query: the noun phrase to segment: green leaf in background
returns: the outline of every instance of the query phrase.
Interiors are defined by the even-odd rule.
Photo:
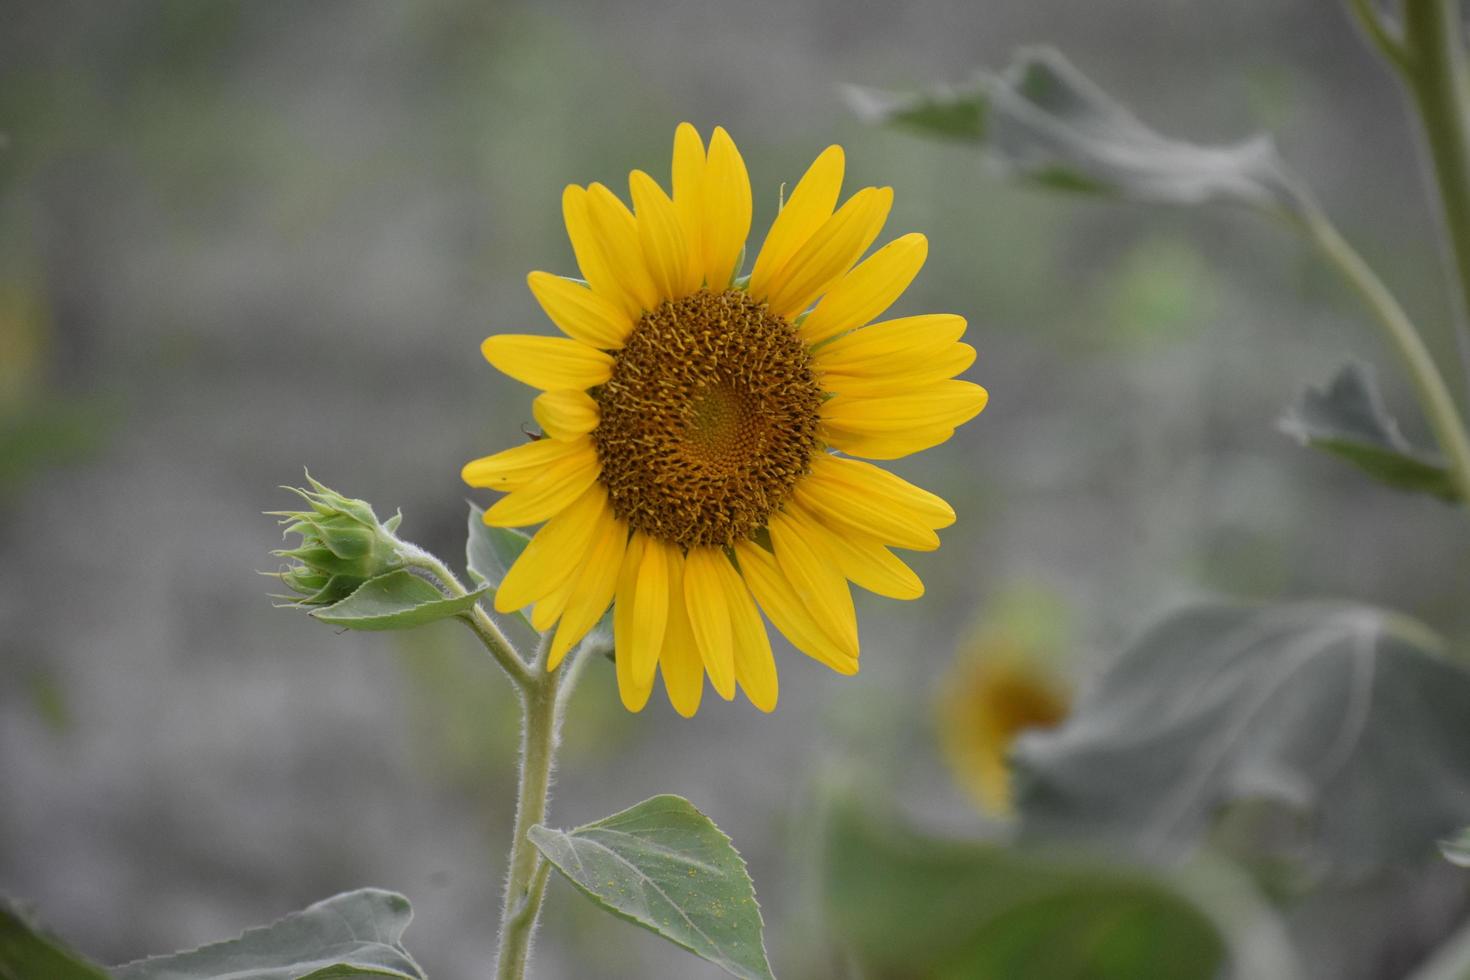
[[[461,614],[469,610],[486,591],[484,586],[464,596],[453,598],[446,597],[432,584],[407,569],[399,569],[366,581],[350,595],[338,602],[312,611],[310,615],[326,623],[359,630],[375,631],[405,629]]]
[[[1352,361],[1341,368],[1325,389],[1307,388],[1279,422],[1281,430],[1306,445],[1329,451],[1351,462],[1379,480],[1398,489],[1431,494],[1450,503],[1459,498],[1449,471],[1434,451],[1412,445],[1400,432],[1399,427],[1384,405],[1370,367]]]
[[[1127,845],[1151,857],[1172,857],[1194,849],[1223,807],[1247,801],[1301,817],[1291,857],[1305,866],[1349,876],[1432,855],[1436,842],[1470,822],[1470,671],[1439,657],[1437,637],[1411,621],[1368,607],[1348,604],[1300,603],[1271,606],[1202,605],[1177,613],[1152,629],[1116,662],[1061,728],[1022,736],[1013,754],[1022,836]]]
[[[0,898],[0,980],[109,980],[105,970],[70,950],[61,942],[30,922],[20,909]]]
[[[840,946],[854,954],[868,977],[938,980],[1207,980],[1228,975],[1243,980],[1288,980],[1298,973],[1281,925],[1237,880],[1213,876],[1194,890],[1210,896],[1210,905],[1201,904],[1188,888],[1146,870],[1009,848],[1000,844],[932,839],[870,814],[871,800],[839,799],[830,812],[823,863],[823,887],[829,925]]]
[[[519,557],[530,540],[529,536],[515,529],[487,526],[483,520],[483,510],[471,502],[469,509],[466,555],[468,573],[474,584],[485,587],[492,594],[497,589],[512,565]],[[530,629],[535,632],[523,610],[511,615]]]
[[[531,539],[525,533],[514,529],[488,526],[483,522],[483,510],[471,502],[469,506],[468,533],[466,544],[466,556],[469,575],[477,585],[486,585],[493,589],[499,586],[512,565],[519,557]]]
[[[1445,859],[1459,867],[1470,868],[1470,827],[1467,827],[1454,837],[1440,842],[1440,850]]]
[[[1241,204],[1283,216],[1299,213],[1304,197],[1267,136],[1225,146],[1203,146],[1165,137],[1141,123],[1129,109],[1103,91],[1052,48],[1029,48],[1020,50],[1009,69],[999,76],[982,72],[964,86],[940,87],[919,95],[903,95],[862,88],[847,89],[848,102],[868,122],[905,127],[925,135],[980,143],[1005,172],[1044,186],[1148,202],[1183,205],[1222,202]]]
[[[552,865],[602,908],[658,934],[736,976],[748,980],[772,980],[762,938],[763,926],[752,884],[740,855],[716,825],[684,798],[662,794],[602,820],[565,832],[536,825],[529,837]]]
[[[249,930],[238,938],[188,951],[144,959],[112,969],[114,980],[347,980],[351,978],[390,978],[394,980],[424,980],[424,973],[403,947],[401,938],[413,915],[404,896],[377,889],[363,889],[324,900],[264,927]]]

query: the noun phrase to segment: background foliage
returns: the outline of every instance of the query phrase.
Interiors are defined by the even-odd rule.
[[[0,728],[0,892],[27,896],[53,930],[107,964],[221,939],[337,892],[373,883],[412,896],[417,915],[407,942],[429,976],[472,976],[491,949],[515,725],[507,687],[452,629],[334,637],[304,617],[270,616],[252,563],[278,544],[259,512],[284,505],[268,488],[313,473],[390,511],[402,506],[412,538],[449,557],[463,546],[459,462],[519,438],[529,402],[480,362],[474,347],[492,330],[549,330],[522,283],[527,268],[571,269],[557,204],[563,182],[613,178],[637,165],[663,174],[674,122],[724,123],[741,142],[756,185],[757,226],[820,145],[844,142],[854,179],[895,185],[894,232],[926,231],[933,257],[899,313],[948,308],[968,316],[992,406],[949,445],[898,468],[958,505],[943,550],[915,559],[931,590],[916,606],[860,597],[866,658],[858,679],[838,682],[786,650],[778,714],[716,704],[689,725],[658,702],[635,720],[617,705],[610,668],[594,663],[575,704],[552,823],[572,827],[663,791],[687,795],[737,841],[758,887],[778,976],[843,976],[845,956],[820,944],[828,771],[858,764],[911,821],[971,838],[990,828],[945,771],[933,729],[933,701],[956,644],[990,599],[1019,584],[1053,592],[1070,612],[1075,669],[1083,681],[1183,599],[1216,596],[1353,599],[1431,622],[1453,643],[1469,626],[1464,530],[1434,497],[1396,494],[1332,459],[1302,452],[1273,425],[1304,379],[1326,383],[1349,353],[1373,364],[1409,446],[1424,440],[1390,356],[1337,279],[1294,237],[1241,213],[1145,211],[1042,194],[992,179],[972,151],[866,127],[844,108],[837,82],[907,90],[1005,63],[1016,45],[1047,40],[1162,132],[1214,144],[1265,128],[1453,362],[1431,226],[1399,98],[1333,3],[1046,3],[930,0],[855,14],[848,4],[347,3],[285,8],[226,2],[11,3],[0,44]],[[1289,905],[1288,925],[1316,977],[1398,977],[1466,908],[1463,872],[1447,864],[1404,865],[1322,892],[1266,859],[1260,875]],[[555,888],[538,947],[537,976],[705,975],[689,956]],[[1219,834],[1292,838],[1272,817],[1241,812]]]

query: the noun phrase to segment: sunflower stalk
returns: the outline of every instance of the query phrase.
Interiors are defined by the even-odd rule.
[[[477,603],[458,618],[468,626],[503,670],[523,694],[534,683],[534,679],[523,658],[493,619]],[[406,565],[425,572],[432,577],[446,594],[456,598],[468,595],[468,591],[449,567],[434,555],[415,545],[405,543],[399,550]]]
[[[532,670],[532,679],[520,687],[523,718],[516,814],[507,880],[504,890],[496,969],[497,980],[519,980],[523,978],[541,905],[548,868],[528,836],[531,828],[544,822],[549,799],[550,783],[558,745],[562,703],[558,695],[563,672],[546,670],[551,641],[550,632],[541,641]]]
[[[1470,307],[1470,72],[1460,26],[1460,0],[1404,0],[1401,28],[1390,24],[1374,0],[1349,0],[1350,9],[1366,36],[1399,75],[1419,115],[1440,196],[1440,203],[1451,255],[1456,342],[1463,372],[1470,376],[1470,339],[1464,322]],[[1366,261],[1346,241],[1316,205],[1306,208],[1302,223],[1307,234],[1373,310],[1408,369],[1418,397],[1462,499],[1470,502],[1470,441],[1459,407],[1416,326]]]
[[[1462,370],[1470,382],[1470,329],[1466,329],[1470,308],[1470,63],[1463,38],[1460,0],[1404,0],[1399,26],[1390,23],[1373,0],[1351,0],[1351,9],[1363,32],[1397,73],[1420,118],[1422,138],[1438,193],[1448,256],[1447,269],[1452,285],[1455,331]]]

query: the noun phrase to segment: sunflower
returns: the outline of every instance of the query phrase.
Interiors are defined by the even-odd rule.
[[[706,148],[693,126],[679,125],[673,147],[672,196],[641,170],[630,173],[631,210],[605,185],[568,186],[562,198],[564,220],[583,281],[532,271],[528,287],[564,337],[496,335],[482,343],[483,356],[498,370],[539,390],[532,411],[545,437],[466,464],[462,475],[469,485],[507,493],[484,513],[487,524],[511,528],[542,524],[495,592],[495,608],[503,613],[527,608],[537,630],[555,630],[546,666],[552,670],[612,606],[616,672],[622,701],[633,712],[645,706],[659,672],[674,710],[691,717],[700,705],[706,672],[716,692],[729,701],[738,685],[757,708],[770,712],[777,702],[777,673],[761,610],[796,648],[841,674],[856,674],[860,644],[848,581],[881,595],[908,600],[922,595],[922,582],[888,547],[932,551],[956,515],[945,501],[864,460],[897,458],[942,443],[986,404],[985,389],[953,378],[975,360],[960,316],[934,313],[873,323],[914,279],[928,252],[923,235],[905,234],[860,261],[887,220],[892,188],[862,188],[837,207],[845,157],[836,145],[820,154],[784,202],[747,276],[741,274],[753,202],[744,162],[727,132],[716,127]]]

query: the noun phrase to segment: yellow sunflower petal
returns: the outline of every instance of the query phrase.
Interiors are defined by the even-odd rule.
[[[530,618],[533,627],[540,632],[545,632],[551,629],[562,615],[578,584],[578,577],[574,570],[563,583],[550,593],[537,602],[533,608]]]
[[[638,581],[648,539],[636,531],[629,540],[618,578],[613,610],[614,652],[616,674],[620,698],[629,711],[638,712],[644,707],[651,693],[653,682],[652,670],[645,676],[639,676],[636,665],[638,661],[645,660],[656,666],[658,650],[663,641],[664,623],[660,620],[656,631],[635,626],[635,606],[638,594]],[[659,589],[666,609],[667,586]]]
[[[833,529],[805,510],[795,500],[787,504],[785,512],[810,539],[820,541],[827,551],[833,555],[842,574],[860,587],[879,595],[900,600],[912,600],[923,596],[924,587],[917,575],[903,562],[886,549],[882,542],[865,535],[852,533],[846,528]]]
[[[763,297],[751,290],[756,299],[765,298],[773,312],[789,318],[798,314],[849,271],[880,233],[892,204],[892,188],[864,188],[852,196],[792,257],[771,280],[768,293]]]
[[[586,389],[603,383],[610,377],[613,361],[608,354],[573,339],[530,335],[496,335],[486,339],[481,346],[483,356],[496,368],[514,379],[541,390]]]
[[[705,209],[704,200],[704,184],[706,168],[706,156],[702,141],[694,126],[684,121],[677,127],[674,141],[672,168],[672,199],[683,229],[685,240],[689,247],[693,278],[698,283],[703,281],[706,275],[706,266],[704,258],[703,231]]]
[[[610,189],[598,182],[588,187],[587,207],[588,215],[611,272],[637,305],[634,315],[655,308],[664,297],[656,285],[643,254],[637,221],[627,207]]]
[[[831,526],[850,528],[853,532],[896,546],[916,550],[932,550],[938,547],[939,539],[933,530],[951,525],[955,518],[953,509],[942,499],[877,466],[857,460],[841,459],[822,453],[813,458],[811,473],[794,488],[793,499]]]
[[[775,626],[797,649],[840,674],[851,675],[858,672],[857,649],[830,637],[812,616],[805,603],[780,569],[773,554],[751,541],[741,541],[734,545],[742,576],[760,607]]]
[[[838,373],[852,375],[878,374],[920,368],[954,344],[964,333],[966,326],[964,318],[951,314],[926,314],[873,324],[818,347],[813,353],[815,363],[826,374]]]
[[[607,610],[614,596],[628,538],[628,528],[625,522],[608,513],[603,517],[579,574],[577,585],[562,615],[548,655],[547,670],[555,670],[566,655],[602,617]]]
[[[620,308],[632,321],[642,314],[643,309],[636,297],[628,290],[609,260],[604,242],[593,222],[589,202],[590,198],[588,190],[573,184],[565,189],[562,200],[564,220],[578,266],[590,288],[595,294]]]
[[[822,420],[828,426],[859,434],[885,436],[910,430],[920,426],[957,426],[978,414],[985,406],[989,396],[984,388],[969,382],[949,380],[916,392],[873,398],[838,396],[824,402],[820,410]]]
[[[735,568],[722,554],[715,566],[731,622],[735,678],[751,703],[764,712],[773,711],[777,703],[779,687],[778,677],[768,635],[750,591]]]
[[[667,695],[673,708],[684,717],[692,717],[697,711],[702,698],[704,670],[683,598],[683,575],[684,557],[673,551],[669,567],[669,595],[667,628],[659,663]]]
[[[703,664],[717,693],[726,700],[732,699],[735,692],[734,656],[730,615],[724,589],[716,562],[728,564],[722,549],[713,547],[692,547],[686,558],[684,574],[684,596],[686,609]]]
[[[574,572],[578,569],[607,508],[606,494],[600,485],[593,484],[573,503],[538,530],[509,570],[496,591],[494,606],[502,614],[521,609],[555,591],[562,583],[575,578]]]
[[[745,245],[752,221],[752,194],[746,167],[733,141],[723,128],[716,127],[711,138],[704,180],[704,224],[702,236],[703,263],[710,289],[723,290],[738,271],[736,267]]]
[[[593,449],[590,440],[571,441],[540,439],[468,462],[462,469],[462,478],[469,486],[504,491],[513,490],[523,485],[547,467],[563,458]]]
[[[884,246],[842,278],[821,300],[800,328],[800,334],[807,343],[812,344],[868,324],[896,301],[917,275],[927,256],[927,239],[921,233],[902,236]]]
[[[619,304],[600,295],[585,285],[547,272],[535,271],[527,276],[528,286],[540,305],[555,325],[570,337],[591,347],[608,350],[621,348],[634,322]]]
[[[533,416],[544,432],[556,440],[572,440],[591,432],[598,424],[599,414],[596,402],[583,390],[563,390],[542,393],[533,400]]]
[[[854,652],[858,650],[858,635],[855,611],[846,579],[835,566],[833,558],[821,540],[803,532],[803,528],[783,513],[776,513],[769,519],[768,526],[777,563],[786,579],[803,601],[814,619],[826,633]]]
[[[823,442],[851,456],[872,460],[896,460],[928,449],[941,444],[953,437],[955,430],[951,426],[940,425],[917,428],[884,435],[859,434],[840,429],[825,427],[819,428],[819,436]]]
[[[632,670],[637,683],[652,685],[656,673],[663,641],[668,628],[671,566],[681,557],[676,547],[637,532],[634,537],[644,542],[642,558],[637,571],[636,592],[631,625],[638,638],[633,649]]]
[[[629,185],[637,219],[637,230],[644,260],[656,290],[663,299],[678,299],[698,289],[699,281],[690,277],[697,272],[691,258],[690,249],[673,202],[650,176],[642,171],[636,170],[630,174]]]
[[[516,527],[531,525],[547,520],[566,508],[596,481],[600,468],[596,453],[589,445],[587,449],[559,460],[490,507],[485,514],[485,522],[493,526]]]
[[[966,370],[975,362],[976,350],[968,344],[953,344],[922,366],[908,369],[852,375],[820,373],[822,386],[827,392],[863,397],[893,396],[926,389],[935,384],[952,378]]]
[[[759,298],[768,293],[770,280],[830,217],[839,195],[843,176],[844,156],[841,146],[832,145],[819,155],[795,187],[771,226],[754,264],[750,285],[751,292]]]

